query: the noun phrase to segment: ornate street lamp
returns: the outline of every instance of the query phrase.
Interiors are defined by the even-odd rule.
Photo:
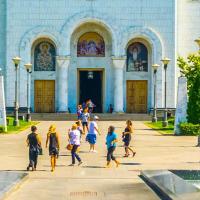
[[[30,106],[30,79],[31,81],[30,77],[32,72],[31,70],[32,68],[32,64],[30,63],[24,65],[27,71],[27,114],[26,118],[27,122],[30,122],[31,121]]]
[[[14,63],[16,76],[15,85],[15,96],[14,109],[14,113],[15,117],[13,126],[14,125],[15,126],[19,126],[18,111],[19,107],[18,100],[18,72],[19,64],[21,60],[21,58],[17,57],[16,57],[12,59],[13,63]]]
[[[195,41],[197,44],[199,48],[200,51],[200,38],[196,39]]]
[[[157,83],[157,70],[160,65],[156,64],[154,64],[152,65],[154,76],[154,108],[153,113],[152,122],[157,122],[157,90],[156,85],[157,87],[156,83],[157,85],[156,81]]]
[[[170,62],[170,59],[166,57],[165,57],[160,61],[162,61],[164,65],[165,77],[165,98],[164,109],[164,113],[162,125],[163,127],[167,127],[168,126],[167,113],[167,79],[166,75],[168,63]]]

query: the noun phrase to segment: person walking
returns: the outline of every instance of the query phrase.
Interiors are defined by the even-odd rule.
[[[85,108],[83,111],[82,116],[81,114],[81,118],[83,129],[83,134],[87,133],[86,132],[86,128],[88,132],[89,128],[88,130],[88,123],[90,118],[90,114],[88,112],[88,108]]]
[[[92,101],[91,99],[88,99],[87,103],[88,111],[90,114],[93,112],[95,105]]]
[[[72,164],[69,166],[74,166],[75,164],[75,159],[77,159],[79,163],[78,164],[79,167],[82,163],[82,161],[77,152],[77,151],[80,146],[80,132],[77,128],[77,126],[78,125],[74,124],[73,123],[72,128],[73,129],[69,130],[69,144],[72,145],[71,153],[72,159]]]
[[[55,125],[51,125],[49,128],[49,132],[47,134],[46,143],[46,147],[47,149],[49,143],[49,154],[51,157],[51,171],[53,172],[55,169],[56,163],[56,159],[57,159],[59,154],[60,144],[58,133],[57,134]]]
[[[79,121],[81,119],[82,111],[83,113],[82,105],[78,105],[77,112],[77,117]]]
[[[32,169],[32,171],[36,171],[37,165],[38,160],[39,148],[41,148],[41,141],[40,137],[38,133],[36,133],[37,129],[36,125],[31,127],[31,132],[28,136],[26,141],[27,143],[28,148],[29,146],[29,165],[27,167],[27,171],[29,171],[31,167]]]
[[[133,129],[131,120],[127,120],[126,122],[126,126],[125,131],[124,131],[122,136],[124,144],[125,149],[125,153],[124,157],[128,157],[129,155],[129,151],[131,151],[133,155],[133,157],[135,156],[136,152],[134,152],[132,148],[131,149],[130,144],[132,136],[131,136],[133,132]]]
[[[98,116],[94,116],[93,120],[89,123],[89,129],[88,133],[86,137],[86,141],[88,141],[90,145],[90,150],[88,151],[96,153],[97,151],[95,150],[95,146],[97,139],[97,134],[101,135],[100,134],[100,132],[98,128],[97,121],[98,119],[99,121],[99,117]]]
[[[111,160],[112,160],[116,163],[116,167],[118,167],[120,163],[117,160],[113,154],[115,150],[117,145],[116,145],[118,141],[117,136],[118,135],[114,132],[115,130],[114,126],[110,126],[108,129],[108,133],[106,138],[107,152],[107,161],[106,168],[109,168],[110,166]]]

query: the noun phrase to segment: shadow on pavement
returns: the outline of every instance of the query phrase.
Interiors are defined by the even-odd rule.
[[[143,165],[140,163],[121,163],[121,165]]]
[[[24,170],[0,170],[2,172],[28,172],[25,168]],[[45,172],[49,170],[36,170],[37,173],[37,171],[40,172]],[[33,171],[31,170],[28,171],[31,172]]]
[[[98,168],[106,168],[102,166],[83,166],[83,168],[95,168],[93,169]]]

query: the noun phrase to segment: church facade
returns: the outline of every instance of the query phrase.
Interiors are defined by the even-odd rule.
[[[32,63],[31,86],[31,108],[33,112],[65,112],[69,111],[76,112],[77,105],[88,99],[92,100],[96,106],[96,112],[107,112],[111,104],[115,112],[146,113],[153,107],[154,97],[152,64],[156,63],[160,65],[157,74],[157,107],[162,108],[164,103],[164,69],[160,60],[165,56],[171,59],[167,69],[167,107],[176,108],[176,100],[177,80],[179,73],[176,65],[177,55],[184,56],[198,49],[193,41],[200,36],[200,26],[198,20],[200,13],[200,2],[189,0],[109,0],[37,0],[0,0],[0,65],[3,69],[5,78],[6,106],[13,107],[15,99],[15,69],[12,61],[13,57],[18,56],[22,59],[18,73],[19,79],[19,107],[27,107],[27,73],[23,64]]]

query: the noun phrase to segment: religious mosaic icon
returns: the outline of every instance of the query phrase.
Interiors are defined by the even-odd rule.
[[[80,37],[77,46],[77,56],[80,57],[104,57],[105,55],[105,44],[103,38],[98,34],[94,32],[89,32],[91,33],[86,33]]]
[[[135,42],[130,45],[127,50],[127,70],[128,72],[133,71],[142,71],[147,72],[148,70],[148,52],[146,46],[141,43],[137,42]]]
[[[55,62],[56,51],[54,46],[50,42],[44,41],[46,42],[42,42],[37,45],[34,52],[34,71],[55,71]]]

